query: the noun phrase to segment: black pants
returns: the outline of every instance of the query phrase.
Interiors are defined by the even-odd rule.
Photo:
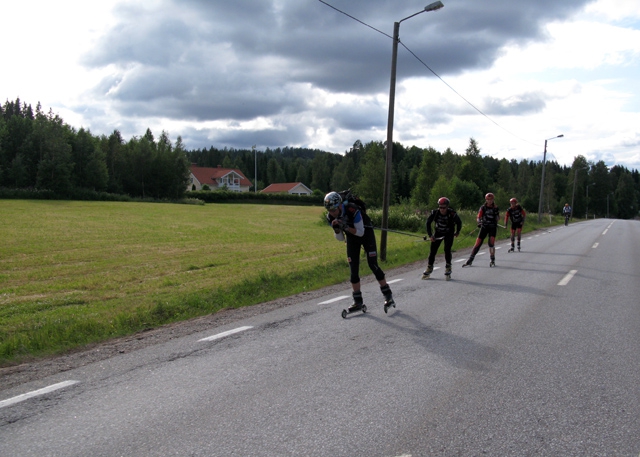
[[[453,234],[442,235],[437,233],[433,235],[436,240],[431,242],[429,258],[428,259],[428,265],[433,265],[434,263],[437,252],[442,242],[444,241],[444,248],[445,260],[446,264],[450,265],[452,261],[452,255],[451,251],[454,240]],[[444,239],[436,239],[443,237],[444,235]]]
[[[471,254],[470,258],[473,259],[476,255],[488,234],[489,237],[488,244],[490,248],[494,247],[495,239],[497,232],[497,227],[488,227],[482,226]]]
[[[377,259],[377,252],[375,234],[373,228],[365,228],[365,232],[363,236],[359,237],[349,234],[347,236],[347,256],[350,268],[350,283],[355,284],[360,282],[359,272],[360,252],[362,247],[365,253],[369,267],[378,281],[384,279],[385,275],[382,269],[378,266]]]

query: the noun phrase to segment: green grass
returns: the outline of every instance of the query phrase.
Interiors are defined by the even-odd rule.
[[[334,240],[332,231],[322,222],[323,209],[318,207],[235,204],[182,205],[146,203],[0,200],[0,366],[60,353],[85,345],[229,308],[245,306],[346,281],[349,275],[344,245]],[[386,269],[426,259],[429,245],[418,238],[388,233]],[[465,223],[461,238],[474,228],[475,213],[462,214]],[[476,237],[472,234],[454,245],[455,249],[470,246]],[[363,261],[362,276],[371,274]]]

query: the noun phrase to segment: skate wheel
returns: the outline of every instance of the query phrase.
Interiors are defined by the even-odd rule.
[[[348,314],[347,310],[343,310],[341,314],[342,318],[345,318],[345,320]]]
[[[363,305],[361,310],[362,310],[363,313],[366,313],[367,311],[367,309],[366,305]]]

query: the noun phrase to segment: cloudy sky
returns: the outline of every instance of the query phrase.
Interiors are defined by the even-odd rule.
[[[386,141],[393,23],[423,10],[430,0],[204,0],[23,0],[3,3],[0,39],[3,44],[0,101],[17,99],[50,108],[72,126],[89,128],[94,135],[107,134],[118,128],[126,140],[150,128],[157,137],[164,129],[174,141],[180,134],[188,149],[208,147],[259,148],[299,145],[342,154],[356,141]],[[541,160],[545,140],[563,133],[564,137],[548,141],[547,158],[569,166],[579,153],[591,160],[640,170],[640,2],[636,0],[443,0],[444,8],[401,21],[397,70],[394,139],[406,146],[429,147],[463,154],[472,136],[485,154],[499,158]]]

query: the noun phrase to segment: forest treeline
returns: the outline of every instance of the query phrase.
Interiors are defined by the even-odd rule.
[[[386,147],[380,140],[363,143],[358,139],[343,155],[315,149],[287,147],[263,150],[218,148],[186,150],[180,137],[173,143],[164,130],[157,139],[148,128],[144,135],[125,141],[117,129],[109,135],[95,135],[83,128],[75,129],[50,110],[46,114],[39,103],[35,109],[17,99],[0,105],[0,188],[50,191],[63,198],[86,193],[106,193],[146,199],[180,199],[188,195],[189,165],[236,168],[254,183],[257,168],[257,185],[259,190],[274,182],[302,182],[320,195],[332,190],[353,189],[372,207],[382,205]],[[499,205],[505,209],[509,198],[516,197],[530,213],[538,210],[543,165],[541,161],[496,159],[489,154],[482,155],[480,145],[471,137],[467,149],[462,153],[413,146],[409,148],[394,142],[392,172],[392,202],[409,204],[419,208],[433,207],[440,196],[448,196],[457,209],[478,209],[486,192],[493,192]],[[573,205],[575,216],[633,218],[639,215],[640,187],[640,172],[616,165],[610,168],[602,161],[589,163],[578,151],[571,166],[561,166],[555,161],[546,161],[543,200],[544,211],[558,214],[565,202]]]

